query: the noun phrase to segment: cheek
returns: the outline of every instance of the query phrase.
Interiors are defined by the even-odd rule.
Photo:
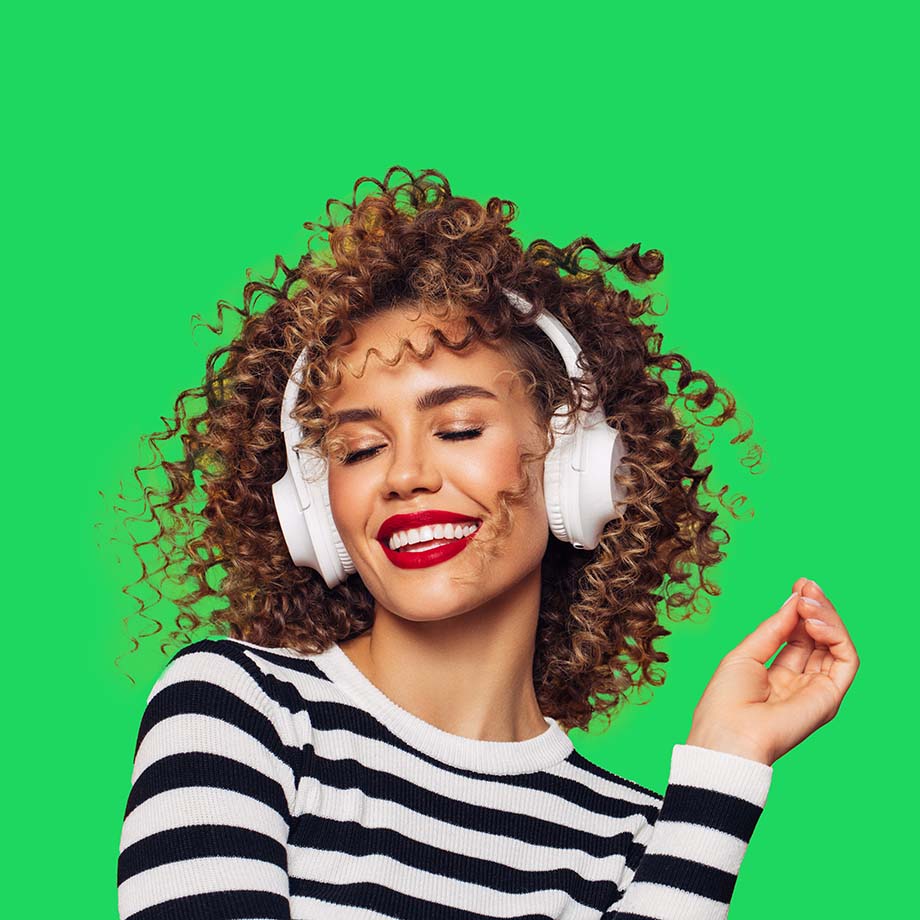
[[[461,474],[468,483],[474,482],[493,491],[506,488],[513,484],[520,477],[519,443],[510,437],[492,439],[485,449],[470,451],[461,466]]]
[[[521,486],[524,473],[520,455],[524,448],[519,438],[511,436],[493,441],[488,450],[472,452],[461,467],[459,483],[469,490],[483,496],[493,496],[500,490],[512,489],[516,490]],[[535,518],[546,515],[543,505],[543,461],[535,461],[530,463],[531,492],[520,512],[525,516],[529,514],[527,507],[531,505]],[[534,444],[527,444],[527,449],[531,451],[539,450]]]
[[[358,484],[347,482],[347,477],[342,477],[337,473],[330,471],[328,479],[330,507],[334,522],[341,533],[349,532],[354,528],[361,513],[361,507],[360,488]]]

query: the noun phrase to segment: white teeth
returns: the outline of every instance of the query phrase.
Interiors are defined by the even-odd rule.
[[[438,524],[396,532],[390,536],[388,543],[391,550],[397,550],[407,545],[422,544],[429,543],[433,541],[445,541],[453,539],[462,539],[478,529],[479,523],[473,522],[469,524]]]
[[[428,551],[442,545],[444,545],[452,541],[445,540],[433,541],[422,543],[412,547],[407,548],[403,551],[408,553]]]

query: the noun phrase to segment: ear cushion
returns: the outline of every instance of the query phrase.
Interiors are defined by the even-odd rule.
[[[332,515],[328,481],[328,475],[324,475],[317,484],[320,497],[319,505],[322,509],[322,516],[317,528],[321,533],[316,536],[323,541],[339,581],[343,581],[357,570],[345,547]]]
[[[551,423],[555,432],[555,442],[544,461],[544,497],[549,527],[554,536],[561,541],[568,542],[570,538],[566,518],[563,488],[568,461],[571,455],[573,436],[563,430],[564,419],[555,414]]]

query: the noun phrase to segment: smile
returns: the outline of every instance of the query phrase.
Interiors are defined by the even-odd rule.
[[[399,568],[409,569],[423,568],[445,562],[463,551],[479,530],[482,522],[475,516],[445,509],[422,508],[411,512],[393,514],[379,526],[377,538],[387,559]]]
[[[420,527],[394,533],[387,542],[379,541],[387,558],[397,567],[408,569],[428,567],[448,560],[462,552],[478,531],[479,524],[455,525],[449,524]]]

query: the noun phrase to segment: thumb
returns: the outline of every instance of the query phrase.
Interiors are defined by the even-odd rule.
[[[796,590],[781,606],[777,612],[763,621],[733,650],[726,657],[726,661],[737,657],[752,658],[763,664],[775,653],[786,640],[800,620],[796,608],[800,593]]]

